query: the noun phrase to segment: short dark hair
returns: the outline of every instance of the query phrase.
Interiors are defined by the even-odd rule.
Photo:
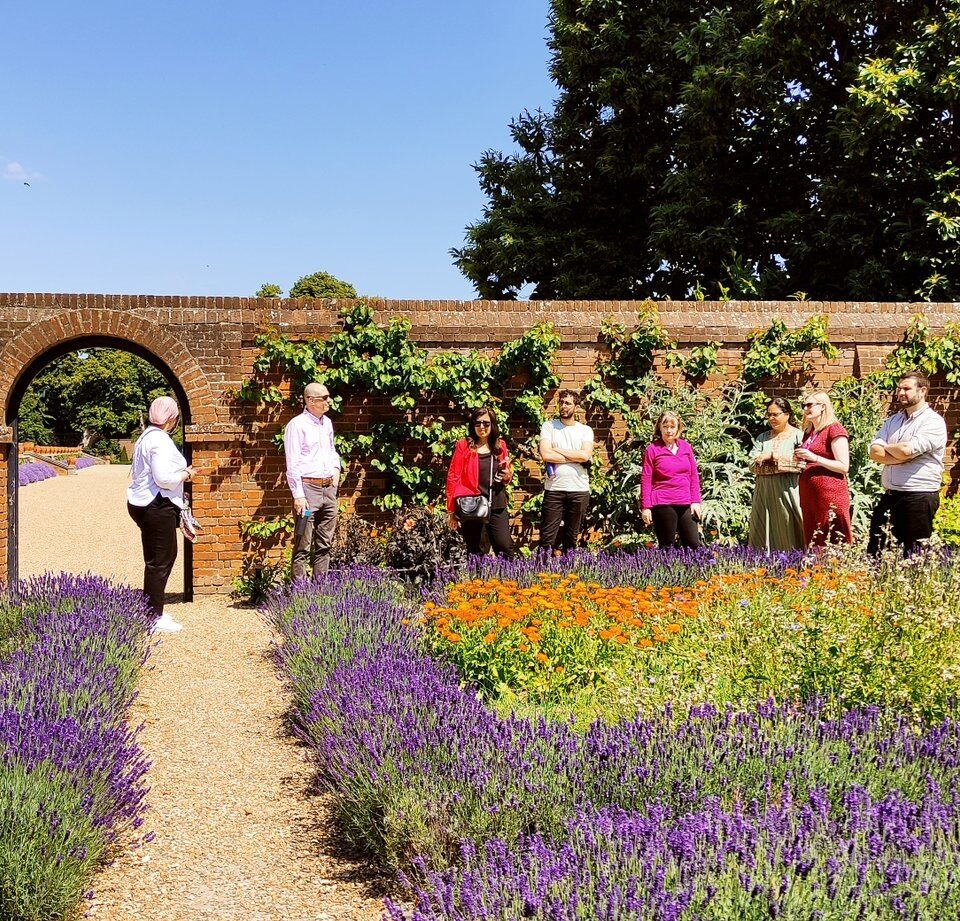
[[[573,399],[575,405],[580,406],[581,398],[579,393],[571,389],[561,389],[557,394],[557,400],[560,401],[565,397],[569,397]]]
[[[918,387],[928,390],[930,389],[930,380],[923,372],[917,371],[909,371],[900,375],[898,382],[901,382],[908,379],[911,379],[915,380]]]
[[[772,406],[776,406],[778,409],[787,414],[788,418],[792,421],[794,415],[792,407],[788,400],[782,396],[769,399],[766,403],[765,408],[767,411]]]
[[[476,422],[480,416],[489,415],[491,425],[487,436],[487,443],[492,453],[498,454],[500,438],[499,428],[496,414],[490,406],[484,406],[470,411],[468,418],[468,431],[470,439],[476,444],[481,443],[476,428]]]

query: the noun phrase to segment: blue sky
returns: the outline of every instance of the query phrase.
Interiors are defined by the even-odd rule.
[[[74,3],[37,1],[6,6],[0,72],[3,103],[0,143],[0,291],[249,295],[268,280],[287,289],[299,276],[323,269],[353,283],[361,293],[400,298],[471,298],[474,289],[451,264],[448,248],[462,244],[464,225],[479,218],[484,201],[472,165],[487,148],[510,149],[508,122],[525,108],[549,107],[557,92],[547,76],[547,0],[422,0],[418,2],[254,2]]]

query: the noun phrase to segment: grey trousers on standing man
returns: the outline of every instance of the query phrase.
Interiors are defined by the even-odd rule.
[[[299,516],[295,526],[295,540],[292,561],[292,575],[295,580],[306,578],[308,560],[313,556],[312,574],[314,578],[328,572],[338,513],[337,485],[334,478],[318,479],[304,477],[303,481],[304,495],[311,513],[309,517]]]

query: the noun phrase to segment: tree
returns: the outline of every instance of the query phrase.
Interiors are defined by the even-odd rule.
[[[38,374],[25,393],[19,416],[20,438],[49,444],[56,439],[79,440],[85,448],[100,440],[126,437],[144,427],[147,407],[155,397],[169,392],[170,387],[164,376],[148,362],[126,351],[112,348],[93,348],[86,351],[69,353],[53,361]]]
[[[668,0],[552,0],[551,73],[560,90],[553,112],[525,112],[510,125],[517,153],[487,151],[476,166],[487,201],[482,219],[467,228],[465,246],[450,252],[482,297],[510,298],[531,284],[534,298],[602,298],[688,297],[698,290],[747,298],[781,298],[801,289],[814,299],[960,298],[960,177],[956,160],[960,146],[960,2],[956,0],[766,0],[733,0],[714,8]]]
[[[280,286],[272,283],[265,283],[258,290],[255,296],[259,298],[273,299],[282,297],[282,290]]]
[[[350,284],[341,280],[326,272],[321,271],[311,275],[302,277],[294,284],[289,293],[289,297],[334,298],[357,298],[356,289]]]

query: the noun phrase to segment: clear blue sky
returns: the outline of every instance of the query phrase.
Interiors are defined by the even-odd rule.
[[[323,269],[353,283],[361,293],[401,298],[470,298],[474,289],[451,264],[448,248],[462,244],[464,226],[480,217],[483,200],[472,165],[487,148],[510,149],[508,122],[525,108],[549,107],[556,94],[547,74],[547,0],[358,0],[343,2],[99,2],[33,2],[5,6],[0,64],[0,291],[248,295],[269,280],[287,289],[299,276]]]

